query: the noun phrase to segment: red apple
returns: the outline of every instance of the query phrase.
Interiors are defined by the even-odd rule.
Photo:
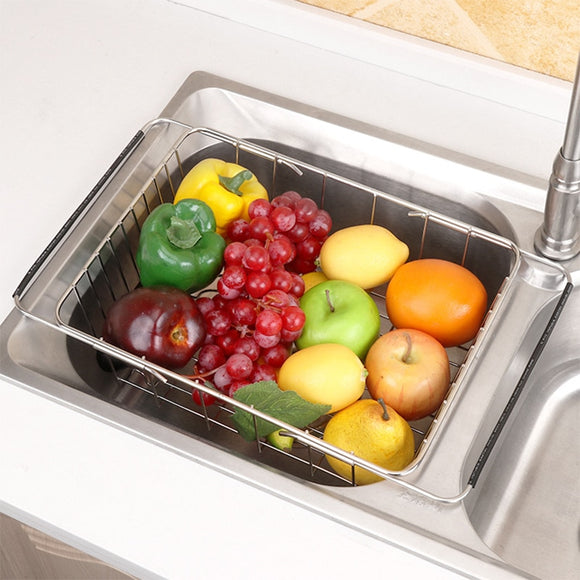
[[[448,356],[444,348],[435,338],[421,331],[412,329],[395,329],[381,336],[371,347],[365,359],[365,366],[368,372],[367,381],[367,388],[374,399],[382,398],[385,403],[393,408],[408,421],[419,419],[432,413],[440,406],[449,388],[450,376]]]

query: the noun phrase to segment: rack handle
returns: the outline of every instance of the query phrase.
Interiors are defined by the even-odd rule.
[[[476,463],[467,484],[474,488],[488,459],[524,388],[553,330],[572,291],[573,287],[572,281],[567,283],[543,332],[513,392],[486,443]]]
[[[105,184],[121,166],[127,158],[139,144],[145,136],[143,131],[139,130],[129,142],[110,166],[85,198],[75,210],[29,269],[12,295],[13,299],[20,299],[25,290],[49,256],[61,242],[74,223],[91,203]]]

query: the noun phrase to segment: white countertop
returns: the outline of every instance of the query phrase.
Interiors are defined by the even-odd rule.
[[[12,309],[11,294],[31,264],[137,130],[160,111],[190,72],[204,70],[522,171],[546,179],[554,156],[561,142],[571,85],[327,13],[289,0],[208,1],[119,0],[1,0],[0,5],[0,157],[2,161],[0,245],[4,272],[0,278],[0,319]],[[352,577],[372,567],[388,564],[389,574],[449,579],[449,571],[207,468],[14,385],[0,382],[0,509],[126,570],[171,578],[248,578],[315,576]]]

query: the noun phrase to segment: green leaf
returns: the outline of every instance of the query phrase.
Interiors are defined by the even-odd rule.
[[[275,381],[261,381],[243,387],[234,393],[234,399],[254,408],[274,418],[287,423],[297,428],[303,428],[329,411],[332,406],[328,405],[310,403],[292,391],[281,391]],[[249,441],[265,436],[279,428],[277,425],[252,415],[246,411],[236,408],[232,418],[237,429],[243,438]]]

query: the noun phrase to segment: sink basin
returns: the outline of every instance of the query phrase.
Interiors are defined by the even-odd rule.
[[[569,297],[565,316],[558,321],[556,334],[548,343],[538,368],[530,377],[525,393],[515,409],[496,452],[491,458],[487,469],[476,489],[466,501],[466,508],[474,528],[487,545],[503,559],[542,578],[574,578],[580,569],[580,356],[577,322],[580,318],[580,292],[577,287]]]
[[[567,269],[533,254],[533,235],[542,219],[538,213],[520,204],[529,192],[543,186],[526,177],[358,123],[204,73],[192,74],[158,117],[142,128],[14,292],[17,306],[1,326],[2,375],[7,379],[227,474],[458,571],[474,577],[550,577],[551,568],[543,564],[542,549],[560,551],[557,577],[566,578],[577,568],[577,453],[569,455],[570,442],[577,442],[579,361],[574,320],[578,318],[579,292],[574,289],[538,364],[531,368],[555,308],[559,315],[572,278],[580,271],[580,259],[570,262]],[[480,277],[490,294],[489,313],[475,341],[449,350],[453,380],[447,397],[437,414],[415,423],[416,458],[406,471],[398,474],[378,470],[384,481],[360,488],[334,474],[323,458],[326,450],[318,439],[324,423],[311,426],[308,433],[283,425],[298,438],[293,454],[283,454],[261,441],[245,442],[230,425],[228,400],[215,413],[192,403],[192,384],[179,375],[148,364],[99,340],[105,311],[112,301],[139,283],[133,260],[138,228],[153,205],[170,200],[183,173],[199,159],[211,155],[237,161],[251,168],[274,196],[288,189],[300,189],[330,211],[335,228],[372,221],[386,226],[409,244],[412,258],[437,256],[463,263]],[[384,311],[384,287],[372,292],[383,314],[383,332],[391,327]],[[504,413],[517,385],[525,387],[511,415]],[[566,505],[563,515],[551,498]]]

